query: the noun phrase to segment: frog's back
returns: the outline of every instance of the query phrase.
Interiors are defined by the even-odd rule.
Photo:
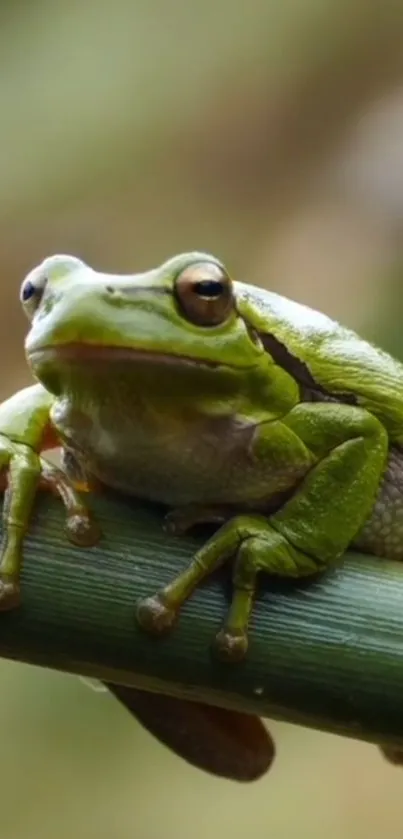
[[[320,312],[271,292],[239,283],[238,292],[244,303],[246,316],[257,329],[270,352],[275,341],[281,347],[286,348],[291,368],[293,358],[304,365],[309,375],[324,391],[343,400],[349,395],[382,421],[392,441],[403,445],[403,365],[386,353]]]

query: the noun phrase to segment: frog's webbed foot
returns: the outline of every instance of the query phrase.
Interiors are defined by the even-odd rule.
[[[207,524],[221,524],[231,517],[231,513],[228,508],[215,506],[210,507],[193,504],[171,510],[165,517],[163,525],[165,532],[175,535],[182,535],[196,525]]]
[[[3,509],[3,535],[0,556],[0,611],[8,610],[18,606],[20,599],[20,574],[22,563],[23,540],[27,530],[36,494],[39,489],[49,490],[63,500],[67,514],[66,527],[68,538],[77,545],[94,545],[99,536],[99,530],[91,519],[88,511],[75,488],[61,470],[42,459],[30,446],[9,440],[6,436],[0,435],[0,460],[1,488],[5,490]]]

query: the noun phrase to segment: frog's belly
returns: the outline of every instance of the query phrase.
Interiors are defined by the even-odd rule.
[[[69,423],[64,421],[62,435],[66,449],[72,453],[85,473],[93,476],[106,485],[141,498],[174,506],[189,504],[229,504],[260,509],[264,508],[272,496],[288,491],[305,473],[308,464],[296,464],[292,458],[287,458],[272,471],[267,459],[263,463],[253,455],[253,442],[256,426],[228,418],[177,425],[175,421],[159,422],[155,425],[125,419],[125,426],[120,425],[118,434],[108,430],[92,416],[90,422],[74,417],[74,434],[68,431]]]

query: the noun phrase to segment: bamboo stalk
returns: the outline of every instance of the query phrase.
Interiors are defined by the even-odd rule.
[[[191,597],[171,634],[162,640],[148,637],[135,625],[134,603],[168,581],[189,559],[203,537],[169,537],[162,530],[160,512],[124,499],[111,496],[91,499],[92,507],[104,534],[97,548],[73,548],[64,535],[62,505],[52,498],[40,497],[26,542],[22,584],[22,604],[16,611],[0,614],[0,655],[7,658],[223,706],[375,742],[403,746],[403,568],[399,564],[352,553],[317,580],[300,584],[284,584],[264,578],[251,621],[249,653],[243,664],[222,664],[211,654],[211,642],[220,627],[230,592],[222,576],[210,580]]]

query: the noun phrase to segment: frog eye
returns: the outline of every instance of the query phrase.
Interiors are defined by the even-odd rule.
[[[47,280],[46,274],[38,269],[35,269],[29,273],[22,283],[20,291],[20,300],[27,317],[31,320],[41,300]]]
[[[189,320],[199,326],[213,326],[221,324],[227,319],[234,307],[233,283],[223,268],[218,264],[206,262],[190,265],[177,277],[175,285],[176,296],[182,310]]]
[[[21,285],[20,296],[20,300],[27,316],[31,321],[35,313],[42,298],[48,280],[56,280],[85,267],[85,263],[77,257],[61,254],[57,254],[46,258],[28,274]]]

